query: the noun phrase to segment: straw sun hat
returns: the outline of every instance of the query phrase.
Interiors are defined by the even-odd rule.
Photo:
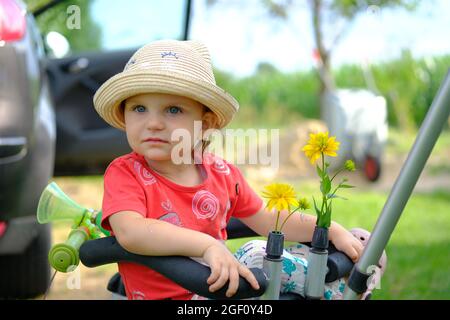
[[[94,96],[94,107],[101,117],[111,125],[119,129],[125,130],[123,111],[119,108],[123,100],[136,95],[146,93],[166,93],[190,98],[199,102],[206,106],[217,115],[219,128],[226,126],[231,120],[239,108],[237,101],[229,94],[216,85],[208,50],[203,44],[193,41],[160,40],[150,43],[141,48],[130,58],[123,71],[107,80],[98,90]]]

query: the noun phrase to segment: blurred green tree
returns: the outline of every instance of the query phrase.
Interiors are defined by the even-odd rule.
[[[93,20],[89,10],[94,1],[87,0],[73,0],[71,1],[64,1],[58,4],[39,15],[36,20],[41,33],[45,36],[49,31],[56,31],[66,37],[70,44],[70,48],[71,52],[76,52],[97,50],[101,48],[101,27]],[[79,8],[80,18],[80,28],[71,28],[68,21],[74,13],[67,9],[74,5]],[[24,0],[27,6],[29,11],[33,12],[50,2],[49,0]]]

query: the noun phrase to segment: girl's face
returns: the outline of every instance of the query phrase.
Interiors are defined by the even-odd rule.
[[[168,94],[150,93],[135,96],[128,98],[125,102],[124,114],[127,139],[132,150],[142,155],[148,160],[158,161],[171,160],[171,152],[174,146],[181,142],[179,140],[173,141],[171,138],[172,132],[177,129],[184,129],[189,132],[191,149],[196,142],[194,140],[200,137],[200,133],[194,131],[194,121],[202,121],[202,126],[197,126],[198,131],[201,127],[203,130],[214,126],[215,116],[212,112],[206,112],[204,106],[197,101],[184,97]]]

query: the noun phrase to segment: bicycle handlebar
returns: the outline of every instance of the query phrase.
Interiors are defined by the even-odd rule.
[[[238,291],[233,297],[229,298],[225,295],[227,289],[226,285],[216,292],[209,292],[208,288],[207,279],[210,275],[210,268],[187,257],[181,256],[147,256],[130,253],[120,246],[115,237],[106,237],[98,239],[86,241],[80,248],[79,255],[81,262],[88,267],[95,267],[107,264],[121,262],[134,262],[148,267],[168,278],[190,291],[211,299],[246,299],[261,296],[265,291],[268,285],[267,276],[263,273],[262,269],[256,268],[250,268],[257,280],[260,286],[260,290],[254,290],[244,278],[240,277]],[[353,262],[343,253],[331,248],[331,252],[328,258],[328,266],[329,270],[326,278],[326,282],[330,282],[349,274],[353,266]]]
[[[187,257],[181,256],[147,256],[130,253],[121,247],[114,237],[107,237],[88,241],[81,246],[79,254],[83,264],[88,267],[95,267],[106,264],[128,261],[140,264],[148,267],[168,278],[186,289],[205,297],[212,299],[228,300],[233,299],[246,299],[261,296],[265,291],[267,287],[267,278],[262,269],[254,268],[250,268],[259,284],[261,289],[254,290],[251,286],[244,278],[240,277],[239,282],[238,292],[230,298],[225,295],[228,286],[226,285],[216,292],[209,292],[208,287],[207,280],[210,275],[210,268]]]

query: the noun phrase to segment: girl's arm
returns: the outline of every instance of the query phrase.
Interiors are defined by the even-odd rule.
[[[131,211],[123,211],[114,214],[109,219],[111,227],[120,245],[128,251],[136,254],[158,256],[178,255],[196,257],[201,257],[209,246],[218,244],[217,240],[207,234],[189,229],[176,226],[167,222],[154,219],[144,218],[141,214]]]
[[[251,271],[245,266],[240,264],[227,248],[224,244],[207,234],[193,230],[176,226],[167,222],[154,219],[144,218],[141,214],[131,211],[123,211],[114,214],[109,218],[109,222],[119,244],[128,251],[136,254],[158,256],[178,255],[194,257],[202,257],[211,269],[211,274],[207,281],[209,285],[209,290],[213,292],[220,289],[229,281],[229,285],[226,294],[229,298],[236,293],[239,283],[239,276],[244,277],[255,289],[259,289],[259,284]]]
[[[284,233],[286,241],[305,242],[311,242],[316,224],[316,217],[308,214],[295,214],[291,216],[283,227],[282,232]],[[362,252],[363,247],[360,241],[355,238],[352,234],[339,224],[333,221],[329,229],[329,240],[332,241],[337,249],[347,254],[353,261],[357,261]],[[239,219],[254,231],[260,235],[267,237],[268,233],[273,230],[276,222],[276,216],[277,215],[263,208],[252,216],[245,218],[241,218]],[[279,221],[284,221],[288,215],[288,211],[281,211],[280,214]]]
[[[298,213],[297,215],[291,216],[283,227],[282,232],[284,233],[286,241],[307,242],[311,241],[315,225],[316,217],[309,215],[303,215],[301,218]],[[275,227],[277,215],[269,211],[263,206],[257,213],[249,217],[243,218],[239,218],[240,220],[258,234],[266,237],[270,231],[273,231]],[[288,211],[280,211],[279,221],[284,221],[288,215]]]

